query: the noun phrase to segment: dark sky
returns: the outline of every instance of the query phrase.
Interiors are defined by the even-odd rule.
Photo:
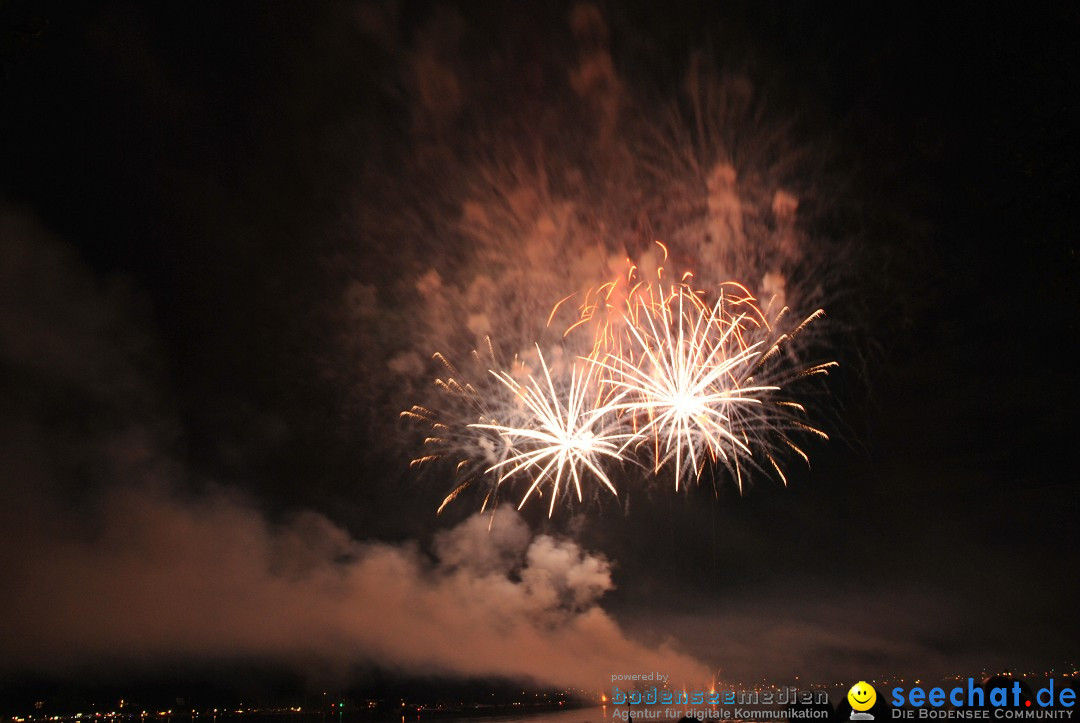
[[[734,679],[839,679],[1016,668],[1042,670],[1077,658],[1075,410],[1080,402],[1073,353],[1080,320],[1080,260],[1076,244],[1077,10],[1065,4],[1011,10],[811,3],[604,4],[434,3],[187,3],[148,8],[139,3],[40,3],[0,2],[0,237],[2,245],[0,574],[13,594],[0,601],[0,675],[82,677],[102,661],[155,666],[270,660],[320,679],[355,665],[407,674],[522,675],[562,686],[648,662],[687,672],[700,661]],[[481,498],[462,497],[440,518],[434,511],[451,486],[447,472],[409,470],[421,434],[397,418],[398,410],[429,400],[435,349],[465,357],[485,323],[512,346],[536,316],[561,297],[541,273],[526,292],[513,287],[513,258],[585,259],[585,240],[636,254],[653,238],[693,238],[696,187],[656,138],[693,139],[705,166],[725,147],[749,218],[779,186],[798,195],[802,254],[784,267],[792,294],[824,301],[829,315],[814,340],[817,355],[841,361],[823,408],[833,442],[811,444],[812,470],[793,471],[789,487],[761,477],[741,497],[727,478],[676,494],[666,481],[545,517],[537,504],[487,536],[471,517]],[[695,136],[690,77],[712,89],[713,136]],[[670,186],[641,171],[658,158]],[[568,228],[562,248],[543,234]]]

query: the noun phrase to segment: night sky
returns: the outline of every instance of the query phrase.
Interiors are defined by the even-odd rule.
[[[0,679],[80,681],[188,667],[267,665],[307,680],[524,677],[545,685],[592,685],[616,671],[718,669],[727,680],[778,682],[1047,669],[1078,659],[1076,412],[1080,397],[1074,349],[1080,328],[1077,178],[1077,8],[1064,3],[1007,9],[843,3],[217,3],[65,3],[0,1],[0,544]],[[555,302],[578,287],[589,259],[648,254],[654,238],[682,247],[675,260],[705,264],[714,194],[704,179],[722,158],[734,169],[749,250],[759,229],[779,235],[769,210],[778,189],[797,196],[797,251],[781,259],[790,304],[824,305],[808,354],[841,363],[811,404],[832,441],[807,441],[811,468],[788,459],[789,485],[759,474],[742,494],[720,468],[676,494],[669,478],[626,480],[624,491],[547,511],[547,497],[515,514],[507,498],[490,530],[474,493],[435,513],[452,486],[452,467],[409,468],[425,434],[397,413],[437,399],[435,350],[461,361],[486,333],[504,355],[528,350]],[[775,261],[745,254],[750,288]],[[710,110],[702,126],[693,115],[695,88]]]

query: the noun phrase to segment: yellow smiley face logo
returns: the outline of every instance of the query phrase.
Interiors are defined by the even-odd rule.
[[[853,686],[849,691],[847,697],[852,708],[856,711],[864,712],[870,709],[876,703],[876,691],[871,685],[864,681],[860,681]]]

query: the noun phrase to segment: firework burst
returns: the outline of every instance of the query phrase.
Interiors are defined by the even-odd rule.
[[[745,287],[732,283],[725,284],[712,307],[702,300],[702,294],[683,282],[670,287],[650,286],[631,302],[625,313],[627,341],[622,354],[610,354],[602,364],[608,375],[605,381],[625,399],[613,409],[625,414],[636,435],[626,446],[650,457],[654,474],[672,464],[676,490],[687,477],[700,478],[707,461],[727,467],[742,490],[744,466],[760,468],[765,461],[787,482],[775,457],[779,446],[787,446],[808,459],[787,433],[794,428],[828,438],[821,431],[797,420],[806,408],[784,397],[786,385],[798,377],[826,372],[831,365],[814,366],[786,379],[778,357],[794,335],[778,335]]]
[[[625,274],[586,293],[556,350],[559,359],[552,365],[536,344],[539,373],[534,376],[518,358],[508,371],[497,367],[492,351],[485,382],[478,386],[455,381],[457,371],[447,364],[454,377],[436,382],[465,412],[447,423],[425,408],[415,407],[404,415],[428,423],[434,431],[426,441],[437,450],[413,461],[418,465],[440,457],[455,458],[458,482],[439,510],[478,480],[487,485],[484,509],[506,483],[525,481],[519,509],[534,496],[550,492],[549,517],[567,488],[582,502],[587,485],[619,495],[619,486],[612,478],[613,466],[634,465],[659,477],[664,468],[672,469],[676,491],[711,467],[725,468],[742,491],[747,471],[774,472],[787,484],[780,458],[791,451],[808,463],[809,457],[796,440],[805,433],[827,440],[827,434],[805,422],[806,408],[790,396],[790,389],[804,378],[827,373],[836,363],[800,366],[794,343],[806,326],[824,314],[819,310],[786,334],[778,331],[787,324],[787,308],[770,319],[746,288],[732,281],[721,285],[715,303],[706,302],[706,292],[693,288],[689,272],[676,283],[663,283],[664,266],[655,268],[656,281],[643,281],[632,264]],[[549,325],[569,296],[558,303],[547,318]],[[588,350],[575,358],[573,348]]]
[[[673,459],[676,490],[687,472],[700,474],[706,458],[727,462],[752,453],[744,440],[733,431],[734,405],[761,405],[760,395],[775,391],[778,387],[749,385],[741,370],[752,366],[761,354],[761,342],[747,344],[743,337],[743,316],[732,318],[726,310],[723,297],[710,309],[687,287],[679,285],[661,300],[639,304],[634,321],[626,325],[634,354],[612,354],[601,366],[610,373],[607,382],[629,400],[615,405],[616,410],[626,412],[637,433],[629,444],[651,450],[654,473]]]
[[[519,426],[480,423],[469,426],[498,433],[513,452],[486,471],[498,474],[498,484],[519,473],[528,474],[532,480],[519,505],[519,509],[547,481],[552,489],[549,516],[553,512],[562,484],[572,484],[579,502],[583,500],[582,480],[590,474],[614,495],[619,493],[603,467],[603,459],[623,461],[619,444],[635,437],[632,433],[624,431],[613,414],[621,395],[612,398],[596,381],[596,365],[592,359],[586,359],[583,364],[573,364],[566,390],[558,389],[541,351],[537,346],[537,354],[543,373],[543,383],[530,376],[528,385],[522,385],[505,372],[493,373],[506,388],[512,391],[528,412],[526,423]]]

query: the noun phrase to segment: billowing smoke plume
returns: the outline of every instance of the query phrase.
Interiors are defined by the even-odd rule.
[[[670,272],[694,271],[703,286],[736,279],[763,301],[808,311],[828,298],[831,287],[851,262],[848,240],[820,234],[814,226],[841,190],[829,167],[825,142],[799,142],[798,124],[770,102],[768,89],[704,53],[688,55],[680,86],[659,91],[638,79],[624,79],[611,53],[607,20],[597,7],[583,2],[570,12],[564,32],[569,51],[545,46],[543,56],[464,61],[462,48],[469,30],[463,21],[435,14],[410,50],[398,50],[413,118],[409,152],[396,159],[399,181],[380,174],[371,181],[382,189],[400,187],[399,203],[386,205],[383,193],[366,192],[355,219],[357,235],[376,248],[396,238],[396,249],[422,235],[415,273],[402,281],[421,333],[413,332],[419,359],[393,361],[396,372],[416,368],[431,351],[481,341],[487,334],[517,353],[542,335],[550,307],[561,298],[625,272],[627,257],[650,271],[660,263],[657,239],[671,248]],[[500,88],[497,81],[509,62],[523,65],[521,76],[544,86],[543,94],[529,93],[527,87]],[[444,144],[448,126],[456,131],[454,144]],[[347,294],[353,303],[362,295],[357,286]],[[378,280],[367,280],[372,293]]]
[[[393,544],[358,540],[323,515],[304,511],[274,524],[250,499],[218,486],[193,484],[192,474],[171,450],[177,437],[151,373],[154,344],[130,313],[131,291],[97,281],[67,246],[47,236],[20,215],[5,211],[0,226],[4,239],[0,348],[7,381],[2,388],[6,410],[0,442],[0,574],[5,592],[0,598],[0,671],[62,671],[104,660],[146,662],[268,660],[291,666],[346,670],[358,663],[411,673],[522,678],[554,685],[601,685],[613,670],[662,670],[687,681],[702,678],[699,663],[664,646],[652,647],[633,641],[599,605],[612,584],[610,562],[565,539],[533,534],[516,514],[502,509],[495,517],[475,517],[436,535],[428,553],[416,542]]]
[[[3,666],[23,671],[85,666],[96,660],[158,661],[271,660],[281,664],[347,667],[361,662],[414,674],[521,678],[558,686],[601,686],[615,670],[663,670],[682,680],[704,680],[704,666],[666,647],[651,648],[630,639],[598,603],[611,584],[609,563],[568,541],[542,535],[534,538],[516,513],[502,510],[494,517],[475,517],[437,536],[433,560],[413,544],[394,545],[358,542],[321,515],[303,512],[287,524],[274,526],[242,501],[222,492],[183,502],[163,491],[123,489],[105,495],[99,512],[72,525],[63,513],[37,519],[15,539],[5,539],[0,559],[8,590],[1,605],[0,639],[5,640]]]

